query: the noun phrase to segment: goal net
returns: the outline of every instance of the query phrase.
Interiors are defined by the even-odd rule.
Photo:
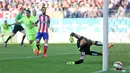
[[[109,52],[108,58],[109,58],[108,60],[109,68],[112,68],[112,70],[114,69],[113,66],[114,62],[119,61],[123,63],[124,70],[125,68],[128,73],[130,72],[130,60],[129,62],[130,56],[130,43],[129,45],[130,41],[130,18],[124,15],[123,17],[118,13],[116,14],[115,15],[115,16],[111,18],[110,17],[108,22],[109,26],[108,28],[109,32],[109,41],[110,43],[114,43],[115,44],[112,48],[108,50]]]

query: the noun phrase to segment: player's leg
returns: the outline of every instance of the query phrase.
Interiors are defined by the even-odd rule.
[[[93,41],[93,44],[97,46],[103,46],[103,43],[99,41]]]
[[[4,35],[2,33],[2,40],[4,43]]]
[[[40,50],[40,41],[42,37],[42,33],[38,32],[36,36],[36,45],[39,52]]]
[[[47,57],[46,52],[47,54],[48,44],[48,40],[49,38],[48,33],[43,33],[44,44],[44,48],[42,49],[44,49],[43,56],[46,57]]]
[[[9,36],[10,35],[12,34],[10,30],[6,30],[5,34],[6,32]],[[10,40],[11,44],[12,42],[12,37]]]
[[[4,43],[4,46],[7,47],[7,44],[8,42],[18,31],[17,27],[15,26],[12,33],[11,34]]]
[[[96,52],[94,51],[90,51],[86,54],[94,56],[102,56],[102,53]]]
[[[114,44],[108,44],[108,49],[114,46]]]
[[[37,56],[39,54],[38,51],[38,50],[36,46],[36,43],[34,42],[35,38],[35,34],[27,34],[27,37],[29,41],[29,45],[30,44],[32,48],[34,53],[36,53]]]
[[[93,44],[97,46],[103,46],[103,43],[99,41],[93,41]],[[108,44],[108,49],[112,47],[114,44]]]
[[[8,31],[8,34],[11,35],[13,33],[10,31]],[[11,37],[11,44],[13,40],[12,39]]]
[[[21,46],[24,46],[24,40],[26,36],[26,33],[23,27],[21,26],[19,26],[19,30],[22,34],[23,33],[22,41],[21,42]]]
[[[2,36],[1,34],[2,40],[4,43],[4,36],[5,32],[3,30],[2,32]]]
[[[38,56],[39,55],[39,51],[38,50],[35,42],[33,41],[35,40],[29,40],[29,42],[32,48],[34,53]]]
[[[86,56],[87,55],[98,56],[102,56],[102,53],[97,52],[93,51],[90,51],[90,47],[92,46],[88,46],[84,47],[85,49]]]

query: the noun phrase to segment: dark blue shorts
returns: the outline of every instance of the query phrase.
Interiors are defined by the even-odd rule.
[[[46,33],[38,32],[36,36],[36,40],[37,39],[41,40],[42,36],[44,40],[48,40],[49,38],[48,33]]]

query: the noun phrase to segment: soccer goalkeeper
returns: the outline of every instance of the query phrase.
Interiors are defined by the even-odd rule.
[[[72,32],[70,35],[71,36],[72,36],[78,39],[77,42],[77,46],[79,49],[79,50],[81,53],[80,59],[76,61],[71,61],[66,63],[69,64],[79,64],[83,63],[85,56],[86,55],[98,56],[102,56],[102,53],[97,52],[93,51],[90,51],[90,47],[93,45],[99,46],[103,46],[103,44],[99,41],[93,41],[84,37]],[[113,46],[113,44],[109,44],[108,47],[109,48]]]

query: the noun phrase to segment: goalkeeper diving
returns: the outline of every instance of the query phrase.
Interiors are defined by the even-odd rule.
[[[77,47],[78,47],[81,54],[80,59],[76,61],[70,61],[66,63],[69,64],[80,64],[84,62],[84,59],[86,55],[98,56],[102,56],[102,53],[97,52],[89,50],[91,49],[89,48],[93,45],[99,46],[103,46],[102,42],[98,41],[92,41],[92,40],[87,38],[83,36],[81,36],[73,32],[69,35],[72,37],[75,37],[77,40]],[[114,45],[112,44],[108,44],[108,48],[112,47]]]

